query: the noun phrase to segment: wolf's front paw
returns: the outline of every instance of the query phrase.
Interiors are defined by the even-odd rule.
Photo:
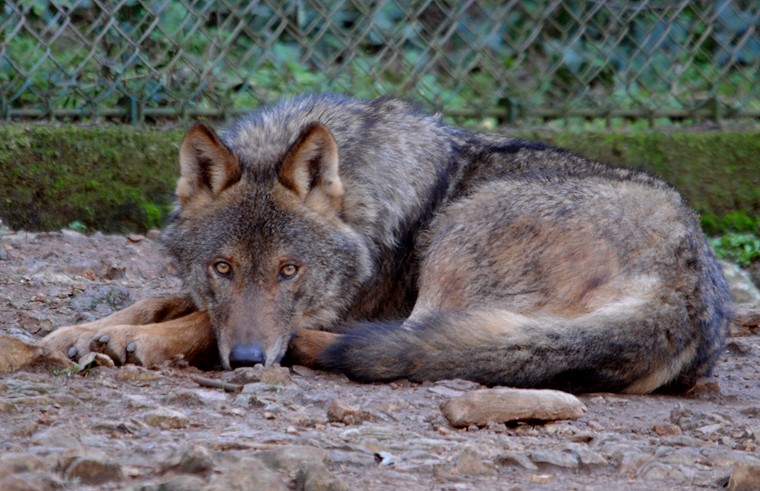
[[[156,340],[148,341],[145,337],[149,337],[143,326],[123,325],[125,326],[113,326],[100,329],[93,337],[88,350],[105,354],[111,358],[117,364],[132,364],[146,366],[159,364],[167,359],[160,355],[153,344]]]
[[[148,342],[149,333],[145,332],[145,326],[122,325],[105,327],[71,326],[58,329],[43,339],[40,344],[50,349],[64,353],[73,360],[78,360],[90,352],[106,353],[118,366],[128,363],[145,366],[163,363],[167,358],[157,344],[158,340],[154,339]]]
[[[99,328],[93,326],[81,325],[63,327],[59,328],[41,340],[40,344],[44,347],[51,350],[63,353],[69,358],[76,361],[86,354],[91,351],[90,346],[93,337]]]

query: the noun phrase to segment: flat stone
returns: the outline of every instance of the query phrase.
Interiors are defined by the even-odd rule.
[[[577,453],[580,459],[582,465],[590,466],[599,465],[608,465],[609,463],[605,457],[599,453],[592,450],[585,448],[587,449],[579,449]]]
[[[80,457],[73,460],[64,470],[64,478],[68,481],[77,481],[82,484],[89,485],[93,485],[102,484],[107,482],[120,481],[124,479],[122,468],[118,463],[93,457]]]
[[[184,413],[171,409],[162,407],[148,412],[143,415],[143,420],[149,425],[163,430],[170,429],[177,429],[185,427],[189,424],[189,419]]]
[[[557,478],[553,475],[549,474],[535,474],[530,476],[530,482],[538,484],[547,484],[552,482]]]
[[[317,464],[323,464],[327,456],[327,452],[320,448],[310,446],[298,445],[286,445],[273,450],[258,452],[253,455],[262,461],[266,465],[275,470],[283,470],[287,472],[292,472]]]
[[[116,380],[139,381],[153,381],[162,379],[163,375],[159,372],[134,365],[123,365],[115,374]]]
[[[511,465],[516,464],[521,466],[529,470],[538,470],[538,466],[525,454],[520,452],[512,451],[508,451],[503,453],[498,456],[497,461],[502,465]]]
[[[704,460],[701,455],[698,449],[690,448],[680,448],[674,451],[671,447],[662,447],[670,450],[662,455],[661,454],[658,449],[657,455],[658,461],[669,464],[675,464],[687,466],[691,466],[696,463],[700,463]]]
[[[295,365],[291,367],[291,368],[294,373],[306,379],[312,379],[317,376],[317,372],[310,368],[300,365]]]
[[[206,406],[206,402],[200,391],[189,390],[185,389],[181,389],[167,395],[163,400],[163,403],[170,405],[180,406],[192,408],[200,408]],[[226,400],[226,396],[223,395],[221,401]],[[212,391],[216,393],[218,391]]]
[[[349,425],[354,425],[372,419],[371,414],[356,406],[350,405],[339,399],[335,399],[329,404],[327,411],[327,417],[330,422],[340,422]]]
[[[300,469],[297,473],[295,479],[296,489],[307,491],[348,491],[350,488],[346,482],[338,478],[329,471],[324,464],[320,463],[310,465]]]
[[[116,285],[104,285],[85,290],[71,300],[70,305],[76,312],[88,312],[93,311],[101,313],[107,313],[127,307],[131,302],[129,290],[122,286]]]
[[[19,339],[13,336],[4,333],[0,333],[0,373],[5,373],[14,372],[22,368],[29,368],[37,366],[51,366],[67,368],[73,367],[73,363],[65,357],[62,353],[54,352],[42,347]]]
[[[444,387],[455,390],[463,392],[471,391],[481,389],[484,387],[480,384],[469,380],[459,379],[446,379],[444,380],[439,380],[434,383],[435,386]]]
[[[456,458],[455,463],[456,470],[462,475],[470,475],[477,476],[494,475],[495,471],[491,463],[485,461],[483,457],[471,446],[467,444]]]
[[[14,372],[22,368],[46,367],[70,368],[75,365],[61,353],[55,352],[34,344],[29,343],[4,333],[0,333],[0,373]]]
[[[452,389],[448,387],[442,386],[433,386],[428,389],[430,392],[449,398],[459,397],[465,394],[465,392],[458,390]]]
[[[750,336],[758,333],[758,329],[760,326],[760,307],[756,304],[749,303],[747,304],[735,304],[734,309],[734,313],[736,321],[731,324],[729,330],[729,335],[733,337],[744,336]],[[760,276],[760,261],[756,267]]]
[[[693,480],[694,476],[694,470],[678,465],[671,465],[657,461],[652,461],[640,468],[636,475],[645,480],[665,480],[681,482]]]
[[[513,422],[530,420],[549,421],[565,419],[576,419],[582,416],[586,408],[575,396],[560,391],[524,389],[498,388],[500,389],[486,389],[471,391],[460,397],[444,402],[441,406],[444,415],[453,427],[466,427],[473,424],[480,426],[485,426],[491,423]]]
[[[733,422],[730,417],[716,413],[695,412],[680,403],[675,405],[670,414],[669,418],[671,423],[680,427],[682,431],[687,431],[703,429],[702,433],[715,431],[718,426],[711,426],[716,424],[733,426]]]
[[[738,266],[727,261],[719,260],[718,262],[722,269],[727,281],[731,295],[735,303],[739,304],[743,303],[760,304],[760,290],[754,284],[749,274]]]
[[[652,427],[652,429],[657,435],[664,436],[681,435],[682,433],[681,428],[671,423],[666,423],[662,424],[657,424]]]
[[[625,474],[635,475],[635,474],[648,463],[654,460],[654,456],[638,451],[632,450],[630,451],[624,451],[620,456],[620,471]]]
[[[18,413],[18,407],[12,403],[6,400],[0,399],[0,414],[13,414]]]
[[[581,462],[579,456],[574,452],[545,449],[541,449],[530,452],[530,459],[537,464],[546,464],[564,468],[573,469],[578,468]]]
[[[214,461],[212,453],[204,447],[199,445],[192,446],[181,450],[175,454],[162,464],[161,468],[164,473],[170,471],[188,474],[196,474],[204,476],[210,475],[214,468]]]
[[[269,468],[259,458],[248,456],[243,456],[238,458],[226,459],[222,466],[214,472],[210,485],[200,488],[209,491],[227,491],[232,489],[249,490],[286,491],[292,488],[287,487],[285,476]]]
[[[0,457],[0,479],[10,475],[40,470],[44,470],[46,467],[43,461],[38,456],[27,454],[7,454]]]
[[[360,466],[373,466],[377,464],[374,454],[367,451],[355,450],[350,450],[332,449],[328,451],[328,461],[335,464],[346,464]]]
[[[38,471],[14,475],[4,478],[0,478],[0,490],[5,491],[54,491],[64,489],[64,483],[55,476],[46,472]]]
[[[283,386],[292,385],[293,381],[288,367],[272,366],[270,367],[265,367],[261,374],[261,382],[265,384]]]
[[[195,491],[203,489],[207,489],[207,485],[206,480],[197,476],[186,474],[180,474],[155,484],[144,485],[137,488],[141,491]]]
[[[713,433],[717,432],[723,428],[723,425],[720,423],[715,423],[707,425],[697,428],[696,431],[705,435],[713,434]]]
[[[704,457],[705,461],[709,462],[714,466],[733,466],[739,464],[760,465],[760,460],[757,456],[748,454],[750,453],[725,448],[718,446],[713,447],[711,446],[700,450],[701,455]]]
[[[243,385],[259,382],[261,381],[261,377],[264,370],[264,365],[258,364],[252,367],[241,367],[229,372],[222,373],[222,378],[225,382]]]

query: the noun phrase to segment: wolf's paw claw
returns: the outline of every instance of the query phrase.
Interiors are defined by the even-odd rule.
[[[109,349],[110,336],[106,335],[102,335],[96,334],[90,342],[89,347],[89,351],[94,352],[101,353],[105,354],[109,356],[118,364],[120,363],[119,359],[113,357]]]
[[[126,363],[144,366],[145,365],[139,354],[137,352],[138,347],[136,342],[129,342],[126,347],[126,353],[125,355]]]
[[[67,354],[68,358],[73,359],[75,359],[76,358],[78,354],[78,349],[75,347],[73,346],[68,349]]]

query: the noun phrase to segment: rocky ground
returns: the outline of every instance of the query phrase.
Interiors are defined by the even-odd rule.
[[[750,328],[731,338],[714,376],[686,396],[632,396],[602,393],[579,396],[586,409],[579,419],[541,424],[519,423],[453,428],[440,411],[441,404],[480,386],[457,380],[415,385],[406,381],[374,385],[356,384],[339,375],[302,368],[240,369],[233,372],[204,372],[178,365],[153,368],[95,366],[79,372],[43,364],[0,375],[0,490],[104,489],[186,490],[195,489],[371,489],[375,490],[542,489],[621,489],[664,490],[726,487],[733,474],[732,489],[760,489],[760,336]],[[141,298],[177,292],[181,286],[152,238],[93,235],[88,237],[72,232],[31,234],[6,232],[0,236],[0,331],[17,339],[36,340],[59,326],[100,317]],[[197,375],[223,382],[222,388],[207,387],[192,378]]]

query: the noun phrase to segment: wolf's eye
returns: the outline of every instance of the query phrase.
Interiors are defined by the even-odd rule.
[[[280,274],[282,278],[287,279],[291,279],[295,276],[298,271],[298,267],[293,264],[286,264],[280,268]]]
[[[223,276],[229,275],[232,270],[231,266],[228,262],[224,261],[218,261],[213,264],[214,271],[219,274]]]

